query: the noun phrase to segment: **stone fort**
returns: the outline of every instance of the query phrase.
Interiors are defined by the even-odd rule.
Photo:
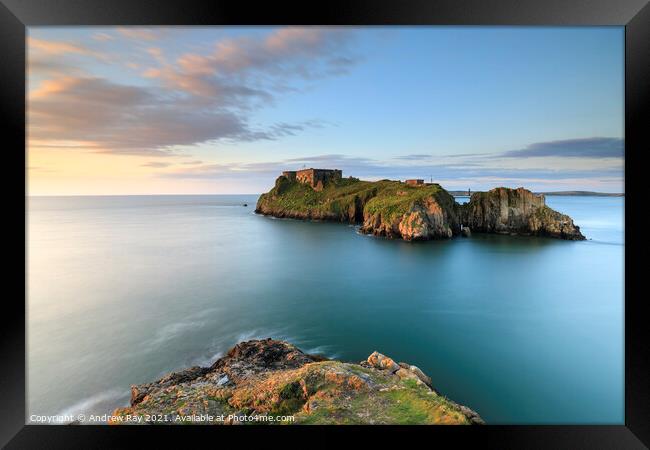
[[[309,184],[314,189],[318,191],[322,190],[324,185],[330,180],[338,179],[342,179],[342,171],[337,169],[318,169],[310,168],[296,171],[283,171],[281,175],[292,181],[297,181],[304,184]]]

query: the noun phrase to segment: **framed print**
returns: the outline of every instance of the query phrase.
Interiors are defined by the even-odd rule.
[[[648,358],[640,257],[646,245],[640,211],[642,155],[646,148],[650,8],[645,1],[605,2],[354,1],[296,5],[277,3],[253,7],[234,2],[2,1],[1,95],[7,154],[8,236],[23,267],[7,259],[15,294],[5,300],[2,443],[9,448],[121,447],[136,439],[187,442],[188,434],[205,439],[241,433],[238,438],[296,433],[326,437],[369,432],[402,440],[417,432],[442,442],[497,448],[646,448],[649,441]]]

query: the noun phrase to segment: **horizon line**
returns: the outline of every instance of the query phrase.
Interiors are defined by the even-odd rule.
[[[125,194],[29,194],[25,195],[25,198],[43,197],[117,197],[140,196],[148,196],[152,197],[159,196],[210,196],[221,195],[225,196],[230,195],[262,195],[264,192],[258,193],[171,193],[139,194],[135,193]],[[577,192],[612,195],[625,196],[625,192],[610,192],[574,189],[572,190],[544,191],[530,191],[536,194],[548,194],[572,192]],[[467,190],[455,189],[447,190],[447,192],[468,192]],[[486,190],[476,189],[471,192],[486,192],[491,189]]]

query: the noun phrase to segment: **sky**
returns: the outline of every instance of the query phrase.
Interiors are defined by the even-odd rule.
[[[27,178],[29,195],[213,194],[249,194],[268,191],[281,171],[306,167],[343,169],[343,175],[369,180],[419,178],[436,182],[448,189],[484,190],[499,186],[524,187],[536,191],[583,190],[623,193],[624,137],[624,28],[618,27],[415,27],[29,27],[27,41]]]

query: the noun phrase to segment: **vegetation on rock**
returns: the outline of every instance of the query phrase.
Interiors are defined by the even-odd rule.
[[[155,382],[132,387],[131,406],[117,409],[113,414],[112,424],[133,423],[193,423],[193,418],[200,417],[203,424],[236,424],[240,423],[279,424],[483,424],[477,413],[442,396],[431,387],[431,379],[418,368],[405,363],[396,363],[391,359],[374,351],[368,359],[358,364],[335,361],[304,353],[287,342],[268,339],[248,341],[238,344],[209,368],[194,368],[170,374]],[[140,417],[142,421],[119,421],[125,417]],[[205,422],[205,416],[212,417],[211,421]]]
[[[546,236],[570,240],[585,240],[579,229],[569,216],[557,212],[545,205],[545,199],[543,195],[536,195],[523,188],[514,189],[502,188],[497,188],[487,192],[477,192],[472,195],[468,204],[463,205],[462,220],[473,231],[503,234],[533,235]]]
[[[409,185],[398,181],[384,180],[373,182],[350,178],[335,179],[325,184],[322,190],[315,190],[311,186],[280,176],[271,190],[260,196],[256,208],[257,213],[278,217],[311,220],[327,220],[360,224],[360,232],[379,236],[409,240],[429,240],[471,234],[467,227],[475,232],[548,236],[563,239],[578,240],[585,239],[570,217],[559,213],[545,206],[544,196],[534,194],[525,189],[496,188],[488,192],[477,192],[472,195],[469,203],[462,205],[457,204],[454,197],[438,184]]]

